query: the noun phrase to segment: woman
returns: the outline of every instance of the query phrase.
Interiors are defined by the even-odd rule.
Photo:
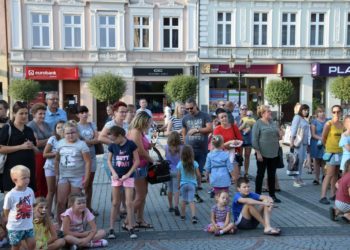
[[[234,124],[229,123],[227,113],[224,109],[220,108],[216,110],[216,112],[217,116],[220,123],[220,125],[216,126],[213,132],[214,135],[220,135],[223,137],[224,141],[224,145],[223,145],[226,150],[234,150],[233,153],[238,153],[242,152],[240,147],[243,143],[243,139],[236,125]],[[234,167],[234,174],[233,178],[235,182],[238,178],[240,174],[239,168],[237,162],[233,162],[237,164]]]
[[[80,137],[88,146],[90,151],[91,165],[91,171],[89,181],[89,183],[85,189],[86,201],[87,208],[96,216],[99,214],[98,212],[93,210],[91,206],[92,197],[93,191],[93,183],[96,170],[96,160],[95,145],[99,143],[98,138],[98,133],[97,128],[95,123],[88,122],[89,112],[88,108],[85,106],[80,106],[77,111],[77,115],[79,119],[77,126]]]
[[[8,115],[8,112],[9,106],[7,102],[3,100],[0,100],[0,130],[1,132],[1,128],[9,121]]]
[[[132,120],[135,116],[136,112],[136,108],[135,105],[131,104],[128,104],[127,107],[127,112],[125,120],[126,124],[130,125],[130,124]]]
[[[140,165],[135,172],[135,190],[134,209],[136,213],[136,227],[143,228],[153,228],[153,226],[144,220],[144,210],[146,198],[148,191],[148,183],[146,179],[147,173],[147,165],[154,162],[150,155],[148,151],[151,147],[151,143],[147,140],[146,134],[150,127],[152,123],[152,118],[145,111],[141,111],[136,114],[130,125],[128,135],[128,139],[132,140],[137,146],[137,150],[139,154],[140,158]]]
[[[323,160],[324,148],[322,142],[322,134],[324,126],[325,126],[326,120],[324,109],[322,107],[318,107],[316,110],[315,118],[311,123],[311,135],[310,150],[310,154],[313,159],[313,163],[315,178],[313,182],[314,185],[318,185],[320,184],[319,180],[320,170],[323,169],[324,162]]]
[[[332,119],[325,124],[322,135],[322,142],[325,147],[325,153],[323,158],[326,162],[326,174],[322,184],[321,199],[318,201],[323,204],[330,204],[330,202],[327,198],[326,195],[329,184],[331,184],[331,188],[330,192],[331,196],[331,200],[335,200],[335,185],[338,179],[339,170],[340,162],[341,164],[342,149],[339,145],[339,141],[343,132],[344,128],[343,124],[340,120],[342,113],[342,109],[340,105],[334,105],[331,110],[332,110]]]
[[[110,104],[109,106],[108,104],[106,108],[107,118],[105,122],[106,123],[112,120],[113,120],[113,105]]]
[[[268,180],[269,194],[276,203],[282,202],[275,195],[275,185],[276,167],[279,163],[278,151],[279,149],[279,141],[281,133],[276,124],[272,119],[271,111],[269,106],[265,105],[258,106],[257,114],[259,118],[253,126],[252,135],[252,145],[255,150],[256,154],[257,164],[257,171],[255,192],[261,195],[263,181],[266,169],[267,169]]]
[[[37,103],[32,106],[31,111],[33,118],[34,119],[27,124],[28,128],[29,127],[33,130],[36,140],[36,144],[39,151],[35,155],[36,165],[35,169],[36,177],[36,194],[35,192],[36,197],[46,197],[47,193],[47,186],[45,174],[44,169],[45,160],[43,156],[43,152],[46,144],[49,138],[53,134],[48,124],[44,121],[46,109],[46,106],[42,103]]]
[[[11,190],[14,186],[10,176],[10,169],[17,165],[24,165],[29,168],[31,173],[29,187],[36,191],[35,178],[35,151],[39,151],[36,147],[36,139],[34,135],[33,130],[25,125],[28,121],[28,109],[26,103],[20,102],[16,102],[12,108],[14,120],[9,123],[10,124],[4,126],[0,133],[0,153],[7,154],[7,158],[4,166],[4,170],[0,184],[2,191],[7,192]],[[11,133],[9,138],[9,126],[11,126]],[[9,143],[7,145],[8,139],[9,139]]]
[[[309,106],[305,104],[301,104],[298,114],[294,116],[291,127],[291,133],[290,148],[292,152],[294,149],[298,156],[299,161],[298,164],[298,168],[299,174],[294,176],[294,180],[293,187],[301,187],[305,184],[301,178],[302,175],[303,165],[309,151],[309,147],[310,127],[309,123],[307,120],[309,113]],[[299,145],[294,144],[298,133],[301,133],[302,135],[301,141]]]
[[[185,106],[183,103],[177,102],[175,106],[175,108],[173,116],[171,116],[170,120],[168,123],[165,135],[169,136],[171,132],[174,131],[178,132],[180,135],[181,138],[182,136],[182,119],[184,115],[185,111]]]

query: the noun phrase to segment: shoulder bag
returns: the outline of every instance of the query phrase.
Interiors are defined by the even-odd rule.
[[[2,174],[4,170],[4,168],[7,158],[7,154],[4,154],[0,153],[0,174]],[[8,138],[7,143],[6,145],[8,146],[10,139],[12,130],[11,132],[11,126],[12,125],[8,124],[9,125],[8,132]]]

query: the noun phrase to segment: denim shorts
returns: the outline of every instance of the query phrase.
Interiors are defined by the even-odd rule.
[[[329,161],[326,162],[326,165],[329,166],[340,166],[341,161],[342,157],[342,153],[334,153],[329,160]]]
[[[188,183],[186,184],[181,185],[180,190],[181,196],[183,201],[189,202],[193,202],[194,201],[195,191],[196,188],[194,184]]]
[[[58,184],[64,184],[69,183],[72,187],[77,188],[78,188],[82,189],[83,187],[83,183],[84,177],[59,177]]]
[[[179,192],[178,188],[177,173],[171,173],[171,178],[169,182],[167,182],[168,188],[168,192],[175,193]]]
[[[135,171],[135,173],[134,178],[137,179],[142,179],[146,178],[147,174],[147,167],[140,167],[142,168],[137,168]]]
[[[19,244],[20,244],[21,241],[26,239],[29,238],[34,238],[34,231],[33,229],[30,229],[26,230],[8,230],[8,234],[9,242],[11,246],[15,246]]]

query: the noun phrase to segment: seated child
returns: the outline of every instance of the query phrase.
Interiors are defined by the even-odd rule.
[[[222,235],[226,233],[234,234],[235,232],[235,226],[231,221],[231,215],[230,206],[228,205],[229,199],[229,195],[227,191],[221,191],[215,195],[215,197],[217,204],[212,207],[211,212],[211,224],[209,224],[206,230],[207,232],[214,233],[216,237]]]
[[[350,159],[345,162],[344,167],[345,167],[345,171],[341,179],[340,178],[336,184],[336,189],[337,187],[335,202],[335,207],[330,207],[329,212],[330,210],[330,217],[332,220],[336,220],[336,217],[341,214],[343,214],[342,217],[346,222],[350,222]]]
[[[237,186],[238,192],[234,196],[232,205],[232,209],[236,226],[240,229],[254,229],[261,223],[264,227],[264,234],[269,235],[279,235],[281,231],[280,229],[271,227],[270,222],[270,217],[272,209],[274,205],[271,197],[250,192],[249,179],[245,177],[240,177],[237,181]]]
[[[94,216],[89,210],[86,206],[86,198],[83,194],[79,193],[74,193],[69,196],[69,201],[68,206],[70,207],[65,212],[61,214],[62,224],[62,230],[65,237],[64,238],[69,245],[71,245],[71,249],[74,249],[88,247],[103,247],[108,245],[108,241],[102,238],[105,237],[106,233],[103,229],[97,230],[95,221],[94,220]],[[91,227],[87,231],[87,223]]]

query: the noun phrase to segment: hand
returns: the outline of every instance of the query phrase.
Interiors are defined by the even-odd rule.
[[[129,178],[131,176],[127,174],[125,175],[123,175],[120,180],[123,181]]]
[[[78,246],[83,247],[84,247],[89,243],[89,239],[87,237],[82,239],[81,239],[79,243],[78,242]]]
[[[120,179],[119,178],[117,174],[112,174],[112,180],[116,181]]]
[[[212,228],[214,231],[214,232],[218,230],[218,228],[216,224],[212,224]]]
[[[34,148],[34,144],[30,141],[29,140],[25,142],[21,145],[22,150],[23,149],[24,150],[33,149]]]
[[[261,154],[259,153],[257,153],[257,160],[260,162],[264,161],[263,160],[263,158]]]
[[[197,129],[195,128],[193,128],[189,130],[187,134],[191,136],[196,133],[198,133]]]

